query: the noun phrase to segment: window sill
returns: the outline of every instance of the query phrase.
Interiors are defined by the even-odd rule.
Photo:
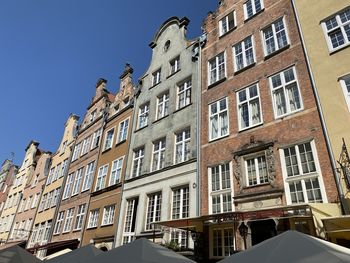
[[[106,149],[103,150],[101,154],[103,154],[111,150],[111,146],[110,148]]]
[[[290,45],[291,44],[287,44],[287,45],[277,50],[276,50],[273,52],[267,55],[265,55],[264,60],[265,61],[278,54],[284,51],[285,50],[289,49]]]
[[[234,76],[235,75],[241,74],[240,73],[245,71],[255,66],[256,64],[256,62],[255,62],[251,63],[251,64],[244,67],[234,72]]]
[[[225,138],[229,136],[229,134],[226,134],[226,135],[219,137],[218,137],[214,139],[210,139],[209,142],[210,143],[215,142],[224,138]]]
[[[263,183],[254,185],[244,186],[243,190],[244,189],[250,189],[257,188],[261,186],[266,186],[271,184],[268,182],[267,183]]]
[[[82,228],[78,229],[73,229],[72,232],[75,233],[73,232],[78,232],[82,230]]]
[[[178,70],[168,75],[167,78],[168,80],[170,78],[180,71],[182,70],[180,69],[178,69]]]
[[[180,108],[176,109],[173,113],[179,112],[180,111],[192,105],[192,102]]]
[[[126,142],[126,139],[125,139],[121,141],[117,143],[116,143],[115,147],[116,147]]]
[[[97,229],[97,226],[90,226],[92,227],[88,227],[85,229],[90,230]]]
[[[330,50],[329,56],[330,55],[332,55],[338,52],[343,50],[344,49],[349,47],[350,45],[350,43],[348,43],[340,47],[335,48],[335,49]]]
[[[140,128],[138,128],[138,129],[134,131],[134,133],[139,132],[139,131],[144,129],[149,126],[148,125],[148,124]]]
[[[303,110],[303,108],[301,108],[297,110],[289,113],[283,114],[285,115],[275,116],[276,121],[277,120],[279,119],[283,120],[283,119],[293,115],[294,114],[295,114]]]
[[[244,132],[251,129],[258,127],[263,125],[263,122],[256,124],[253,126],[246,127],[241,129],[240,128],[238,132],[240,132],[238,133]]]
[[[112,223],[108,223],[110,224],[106,224],[102,225],[102,223],[100,227],[101,227],[101,228],[113,226],[115,224]]]
[[[238,27],[236,26],[233,27],[226,32],[219,36],[219,40],[220,39],[224,37],[233,31]]]
[[[213,87],[218,85],[226,80],[226,76],[217,81],[209,85],[208,85],[207,89],[209,89],[213,88]]]
[[[152,89],[157,86],[162,82],[160,80],[159,82],[149,87],[151,88],[148,89]]]
[[[245,23],[249,22],[251,20],[255,17],[257,16],[264,11],[264,8],[263,8],[251,16],[245,19],[244,22]]]
[[[79,158],[80,158],[88,154],[89,151],[85,152],[87,153],[81,154]]]
[[[158,122],[162,120],[163,119],[164,119],[170,115],[168,114],[164,116],[155,120],[154,122],[153,120],[153,124]]]

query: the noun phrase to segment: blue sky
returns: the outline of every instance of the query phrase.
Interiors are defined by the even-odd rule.
[[[18,164],[22,162],[27,144],[33,139],[40,142],[40,149],[54,152],[59,144],[63,131],[63,125],[70,113],[75,113],[82,118],[94,92],[97,79],[102,77],[108,80],[108,89],[115,93],[119,86],[119,76],[128,61],[134,68],[134,82],[147,70],[152,52],[148,45],[161,24],[171,16],[186,17],[190,19],[187,37],[191,39],[201,34],[201,25],[208,12],[215,10],[218,4],[218,0],[197,0],[193,1],[179,0],[174,1],[160,0],[135,1],[99,0],[0,0],[0,85],[1,89],[0,110],[1,121],[0,144],[0,162],[11,156],[11,152],[15,153],[14,161]]]

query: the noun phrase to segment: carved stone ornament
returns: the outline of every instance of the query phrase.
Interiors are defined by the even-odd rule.
[[[265,152],[266,156],[268,172],[268,178],[271,185],[274,186],[275,184],[276,174],[275,163],[274,150],[273,146],[271,146],[267,148]]]
[[[243,186],[243,181],[241,169],[241,157],[237,155],[235,155],[234,158],[234,162],[233,169],[234,175],[238,183],[240,190],[242,190],[244,185]]]

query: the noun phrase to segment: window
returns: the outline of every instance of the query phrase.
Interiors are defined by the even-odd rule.
[[[105,183],[109,165],[108,164],[99,168],[98,173],[95,189],[95,191],[97,191],[104,188],[105,187]]]
[[[111,129],[106,132],[106,133],[104,145],[104,150],[110,149],[112,146],[114,134],[114,128]]]
[[[59,163],[56,168],[54,174],[53,179],[52,177],[52,181],[58,180],[56,179],[58,178],[60,171],[61,167],[61,163]]]
[[[144,153],[144,147],[134,150],[133,157],[133,161],[132,178],[137,177],[141,175],[143,163]]]
[[[247,159],[245,161],[245,165],[247,180],[247,186],[251,186],[261,184],[267,183],[269,182],[268,177],[267,165],[265,155],[264,155],[253,158]]]
[[[67,210],[67,213],[64,226],[63,227],[63,231],[62,231],[63,233],[71,231],[72,224],[74,212],[74,208],[71,208]]]
[[[125,97],[127,98],[123,99],[124,107],[128,106],[130,103],[130,98],[129,97]]]
[[[177,109],[180,109],[190,104],[191,102],[191,88],[192,86],[191,79],[190,79],[183,82],[178,86],[177,93]]]
[[[118,143],[119,143],[126,140],[127,138],[129,123],[129,119],[125,119],[127,120],[123,120],[119,125],[118,135],[117,142]]]
[[[269,55],[288,45],[288,40],[285,26],[283,18],[281,18],[264,29],[263,30],[264,48],[265,56]]]
[[[100,225],[108,225],[113,224],[115,211],[115,205],[112,205],[104,207],[103,217],[102,220],[102,224]]]
[[[264,8],[262,0],[249,0],[244,3],[244,14],[245,20],[248,19],[256,14]]]
[[[86,190],[90,189],[92,183],[94,171],[94,161],[90,163],[89,163],[86,168],[85,173],[82,189],[82,191],[86,191]]]
[[[139,117],[138,128],[142,128],[148,125],[149,109],[149,103],[147,103],[145,104],[139,108]]]
[[[350,110],[350,76],[347,76],[340,79],[340,81],[341,85],[344,95],[348,108],[349,112]]]
[[[163,138],[153,143],[153,156],[152,167],[152,171],[155,171],[164,168],[165,164],[165,152],[166,142],[166,138]]]
[[[172,202],[172,219],[178,219],[185,218],[189,217],[189,186],[184,186],[186,187],[180,187],[172,190],[173,199]]]
[[[224,98],[220,100],[209,105],[209,140],[213,140],[227,135],[229,134],[228,123],[228,105],[227,98]]]
[[[44,210],[45,210],[51,207],[51,204],[53,196],[53,191],[50,191],[47,195],[47,201],[44,206]]]
[[[29,209],[32,202],[33,196],[29,196],[26,203],[25,207],[24,211],[25,209],[25,211]]]
[[[32,184],[32,187],[35,187],[37,184],[39,180],[39,174],[37,174],[37,176],[36,174]]]
[[[80,153],[81,147],[81,143],[79,143],[76,145],[75,146],[72,157],[72,161],[76,160],[78,157]]]
[[[210,85],[226,77],[225,60],[225,56],[224,52],[218,55],[210,60],[209,59],[208,66],[208,77],[209,77],[208,81],[209,85]]]
[[[65,175],[68,165],[68,159],[65,159],[62,164],[60,173],[58,177],[59,178],[63,177]]]
[[[69,174],[67,179],[64,191],[63,198],[61,199],[65,199],[69,197],[71,193],[72,188],[74,179],[74,173],[70,173],[72,174]]]
[[[83,155],[87,153],[90,147],[91,136],[88,137],[83,140],[82,146],[81,155]]]
[[[235,11],[234,11],[232,12],[231,12],[219,21],[219,35],[221,36],[233,29],[236,25],[235,18]]]
[[[157,117],[155,118],[159,119],[164,117],[168,115],[169,113],[169,91],[167,91],[167,92],[157,97]]]
[[[172,229],[170,233],[171,237],[170,240],[176,244],[181,248],[183,248],[185,249],[187,245],[187,235],[186,231],[178,229]]]
[[[54,190],[54,193],[51,205],[51,207],[53,207],[57,205],[58,200],[61,188],[62,187],[58,187],[58,188]]]
[[[292,67],[281,72],[269,78],[269,81],[272,93],[274,113],[276,118],[284,116],[298,111],[302,109],[302,102],[298,83],[296,75],[295,69],[296,68]]]
[[[95,110],[91,112],[89,118],[89,122],[93,122],[95,119],[97,115],[97,111],[95,108]]]
[[[72,196],[78,194],[81,186],[82,180],[82,176],[83,168],[81,168],[77,170],[75,174],[75,177],[73,189]]]
[[[232,211],[232,196],[231,183],[230,168],[230,164],[226,163],[209,168],[209,191],[211,207],[211,213],[214,214]]]
[[[234,241],[233,228],[225,228],[221,229],[213,229],[213,239],[212,237],[213,243],[213,249],[212,254],[213,252],[213,257],[224,257],[232,255],[234,252]]]
[[[39,193],[41,192],[37,193],[34,197],[31,208],[35,208],[38,204],[40,197],[41,193]]]
[[[67,146],[67,141],[64,141],[61,148],[61,151],[60,151],[62,155],[65,151]]]
[[[234,58],[235,64],[234,62],[234,67],[235,71],[238,71],[255,63],[254,49],[253,44],[253,38],[254,37],[250,36],[245,39],[237,44],[233,47]]]
[[[190,156],[190,150],[191,152],[190,145],[190,141],[191,137],[190,132],[190,128],[187,129],[175,134],[175,163],[178,163],[183,162],[189,160]]]
[[[41,201],[39,208],[39,212],[45,209],[47,197],[47,193],[43,195]]]
[[[78,230],[82,228],[84,216],[85,214],[86,204],[81,204],[83,205],[79,205],[77,213],[76,218],[74,229],[74,230]]]
[[[161,69],[158,69],[158,70],[152,73],[152,86],[154,86],[158,84],[159,82],[160,84],[161,78]]]
[[[113,161],[112,165],[110,178],[109,183],[109,185],[113,185],[120,182],[122,168],[123,162],[124,157],[122,157],[118,159]]]
[[[175,73],[180,70],[180,56],[177,57],[170,61],[170,75],[174,74]]]
[[[46,185],[49,185],[53,180],[54,173],[55,171],[55,167],[54,167],[52,168],[51,168],[46,181]]]
[[[99,214],[99,209],[93,209],[95,210],[91,210],[89,214],[89,219],[87,228],[90,228],[97,227]]]
[[[92,138],[91,149],[93,149],[99,146],[99,144],[102,132],[102,129],[101,128],[96,131],[94,133]]]
[[[127,202],[127,208],[125,218],[124,230],[123,237],[123,244],[129,243],[133,241],[135,238],[135,231],[136,219],[138,203],[138,198],[134,198],[132,199],[128,199]]]
[[[155,227],[152,223],[160,221],[161,215],[161,206],[162,196],[161,192],[149,195],[148,196],[147,216],[146,221],[146,230],[150,230],[155,229]]]
[[[286,148],[281,150],[283,171],[286,187],[286,196],[288,204],[303,203],[320,203],[325,202],[323,182],[320,179],[319,172],[316,163],[316,149],[313,141]]]
[[[252,127],[258,125],[262,123],[262,114],[261,112],[260,99],[258,83],[237,92],[238,116],[240,130]]]
[[[325,21],[322,24],[326,35],[328,46],[331,52],[332,51],[338,49],[342,47],[350,44],[350,10],[348,7],[348,9],[339,13]]]

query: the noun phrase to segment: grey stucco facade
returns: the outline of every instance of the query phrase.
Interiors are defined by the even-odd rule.
[[[151,225],[151,223],[196,216],[196,209],[198,192],[197,171],[197,100],[199,96],[198,75],[198,60],[193,50],[198,46],[198,41],[191,41],[186,39],[186,30],[189,20],[185,18],[180,19],[173,17],[164,22],[158,31],[150,45],[152,49],[152,56],[148,70],[140,79],[140,84],[135,96],[135,107],[133,125],[123,193],[119,223],[116,239],[117,246],[127,243],[140,236],[152,238],[155,236],[167,242],[171,239],[170,232]],[[174,197],[177,193],[178,203],[174,209]],[[182,213],[173,214],[176,209]],[[134,201],[133,206],[130,201]],[[181,233],[177,238],[181,238]]]

